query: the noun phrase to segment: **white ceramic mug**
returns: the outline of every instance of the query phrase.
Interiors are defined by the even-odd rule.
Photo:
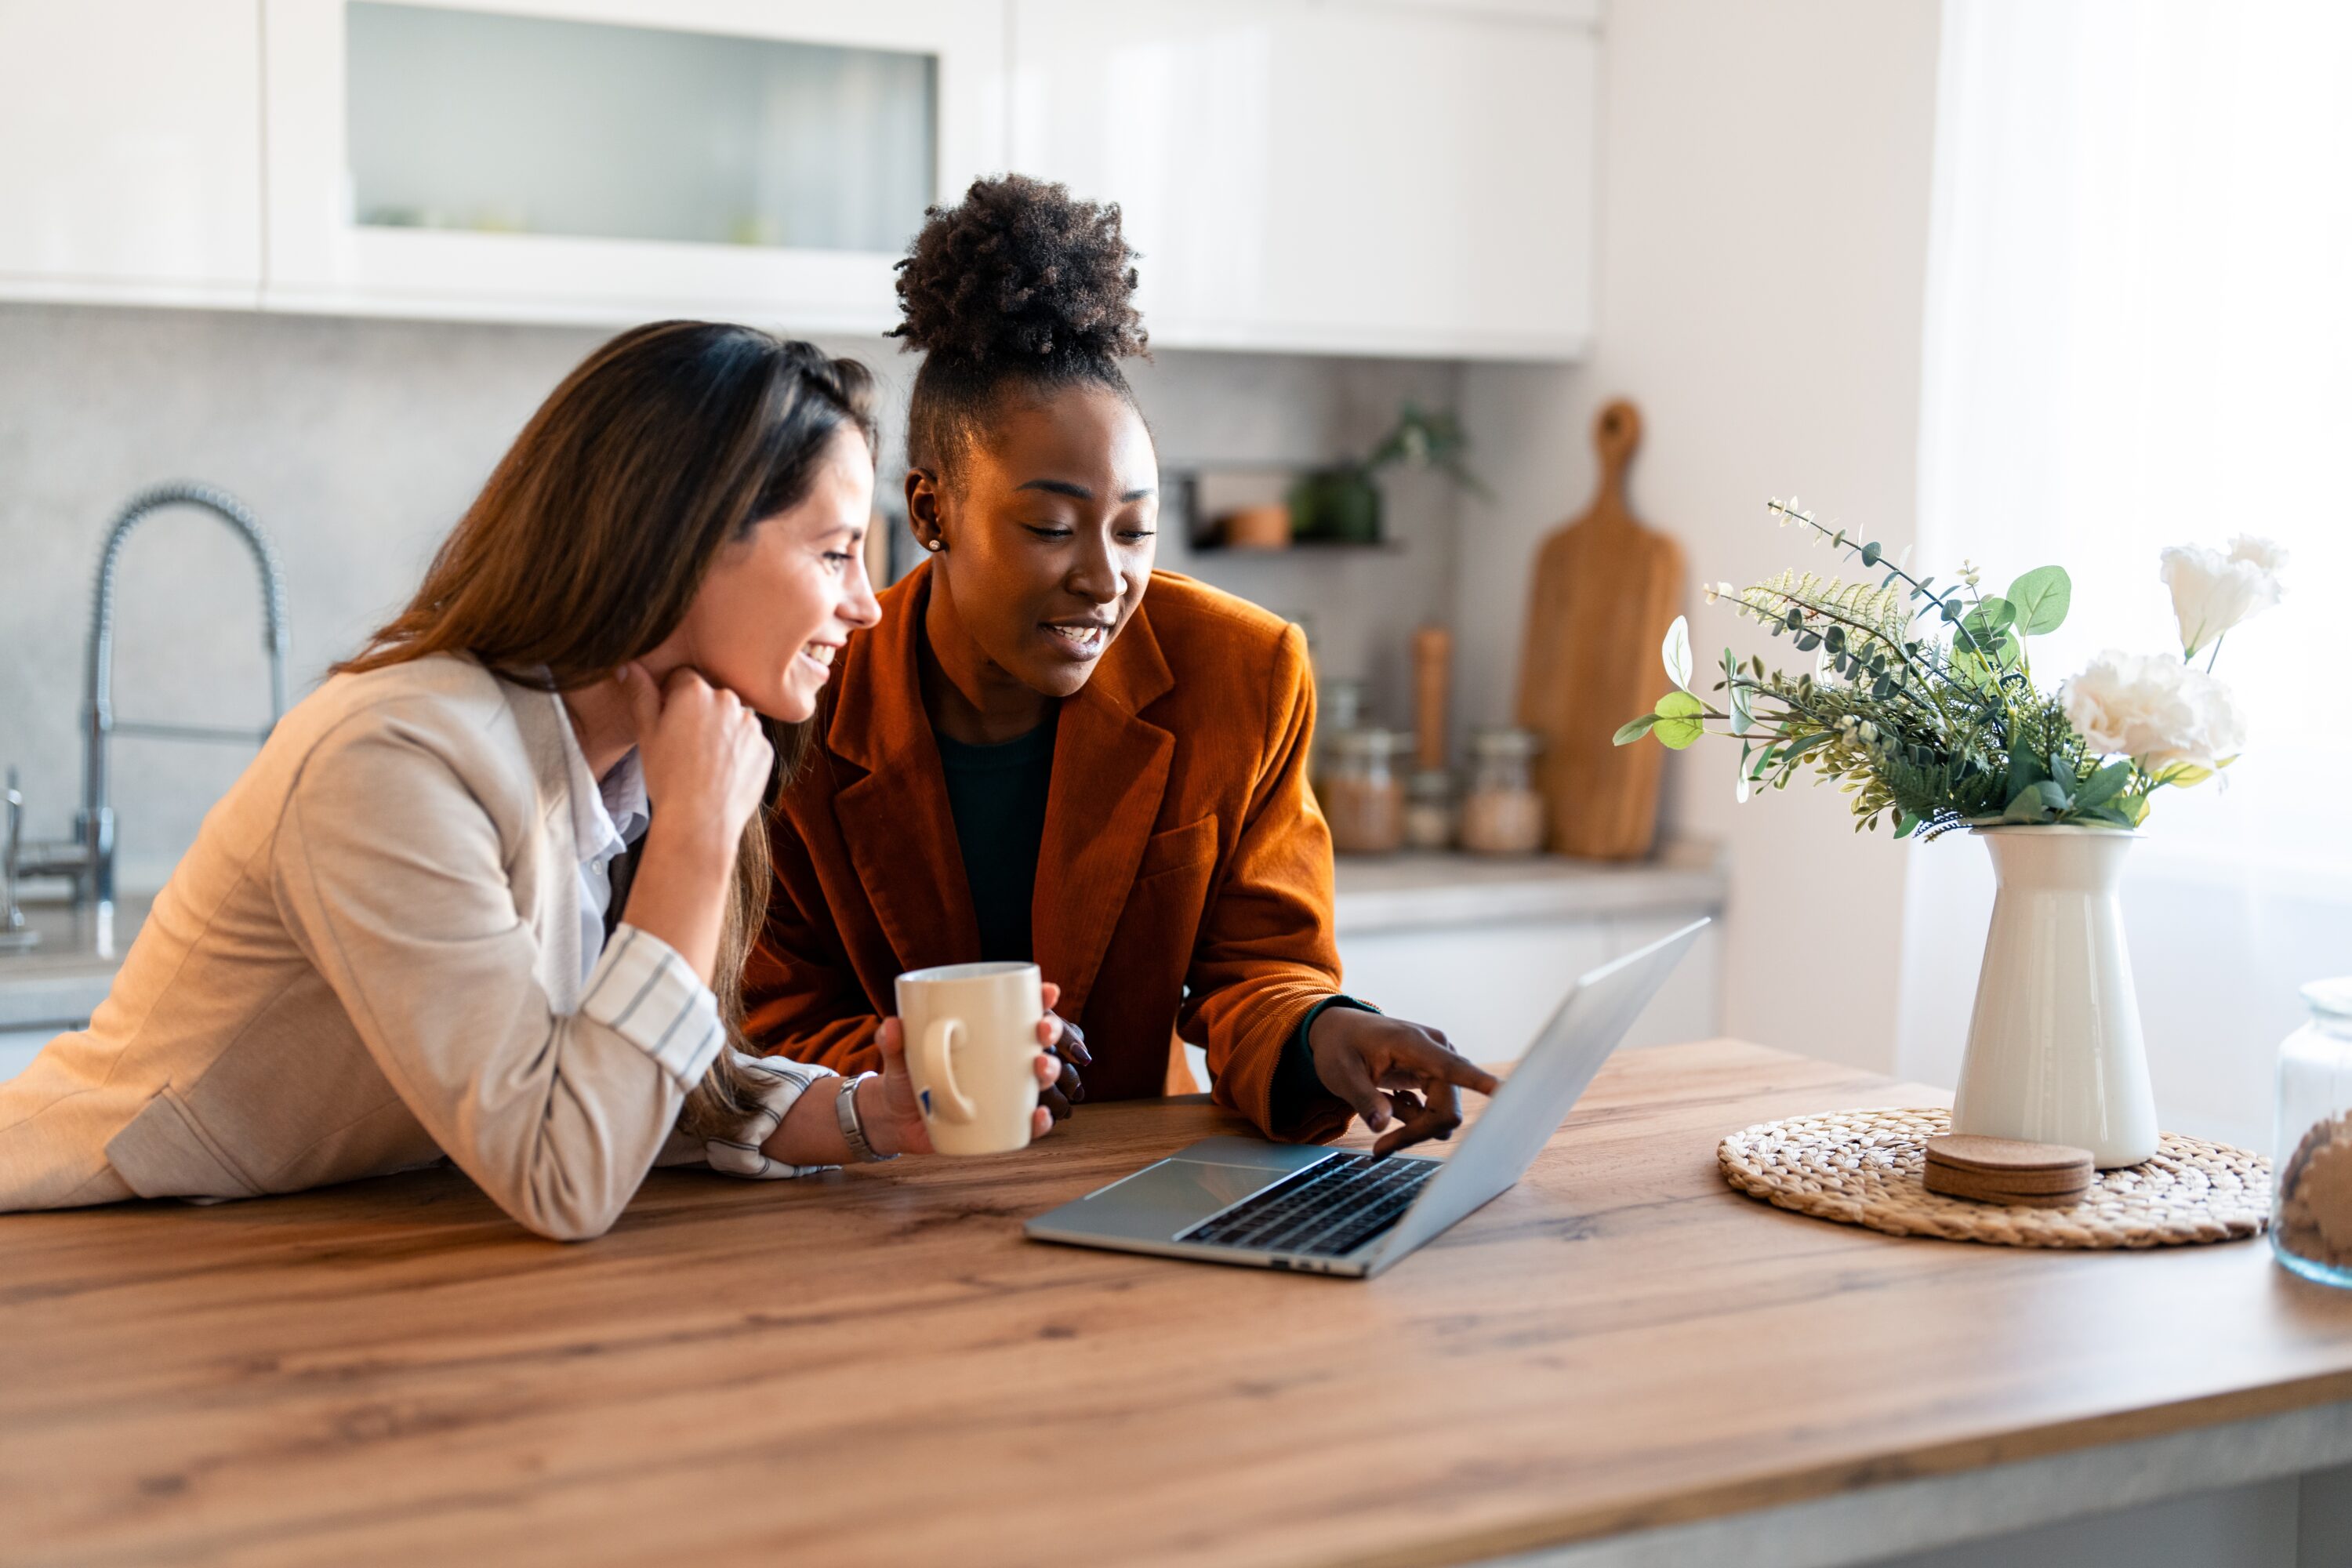
[[[896,979],[896,998],[905,1034],[908,1067],[934,1150],[942,1154],[983,1154],[1020,1150],[1028,1144],[1040,1089],[1033,1064],[1042,1053],[1036,1028],[1045,1013],[1040,969],[1034,963],[996,962],[948,965],[904,973]]]

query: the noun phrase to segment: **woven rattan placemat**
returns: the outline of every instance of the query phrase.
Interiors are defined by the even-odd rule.
[[[2059,1208],[1996,1205],[1930,1194],[1923,1184],[1926,1141],[1949,1131],[1949,1112],[1932,1108],[1851,1110],[1759,1123],[1725,1138],[1718,1149],[1718,1164],[1727,1183],[1746,1194],[1798,1213],[1893,1234],[2012,1246],[2060,1248],[2141,1247],[2232,1240],[2257,1236],[2266,1228],[2270,1204],[2270,1161],[2243,1150],[2178,1134],[2163,1134],[2158,1153],[2140,1165],[2099,1173],[2090,1191],[2074,1206]]]

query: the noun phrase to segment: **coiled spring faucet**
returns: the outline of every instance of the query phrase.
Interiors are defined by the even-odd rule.
[[[89,910],[96,953],[112,956],[116,823],[111,799],[111,740],[117,735],[244,743],[265,741],[287,708],[289,641],[283,572],[275,548],[249,510],[234,497],[212,486],[175,482],[150,488],[131,499],[108,532],[99,563],[86,665],[82,790],[72,841],[22,844],[14,830],[22,805],[11,778],[9,834],[0,843],[6,860],[0,868],[0,931],[25,931],[15,905],[15,890],[26,877],[70,878],[77,912]],[[269,660],[271,721],[260,729],[121,721],[114,717],[112,687],[115,589],[121,557],[129,536],[150,513],[177,504],[209,510],[237,533],[256,560],[262,592],[263,645]],[[26,931],[17,945],[30,945]]]

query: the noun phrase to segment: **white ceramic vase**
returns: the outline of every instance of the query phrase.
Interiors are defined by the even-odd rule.
[[[1953,1113],[1954,1131],[2088,1148],[2102,1170],[2138,1163],[2157,1152],[2158,1131],[2116,887],[2135,834],[2065,825],[1977,828],[1992,857],[1998,886]]]

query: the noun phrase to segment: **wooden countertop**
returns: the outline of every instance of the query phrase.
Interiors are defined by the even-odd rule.
[[[1932,1091],[1733,1041],[1622,1053],[1521,1184],[1372,1283],[1174,1263],[1023,1242],[1020,1220],[1232,1121],[1199,1100],[1087,1108],[1046,1146],[994,1160],[913,1162],[774,1185],[658,1172],[612,1236],[572,1247],[531,1239],[446,1170],[218,1207],[151,1205],[0,1220],[0,1506],[10,1555],[58,1562],[233,1555],[243,1563],[692,1561],[1316,1563],[1452,1562],[1786,1503],[2352,1398],[2352,1300],[2288,1278],[2258,1243],[2135,1255],[2027,1252],[1884,1237],[1786,1215],[1729,1193],[1714,1171],[1717,1137],[1758,1119],[1846,1106],[1934,1102]]]

